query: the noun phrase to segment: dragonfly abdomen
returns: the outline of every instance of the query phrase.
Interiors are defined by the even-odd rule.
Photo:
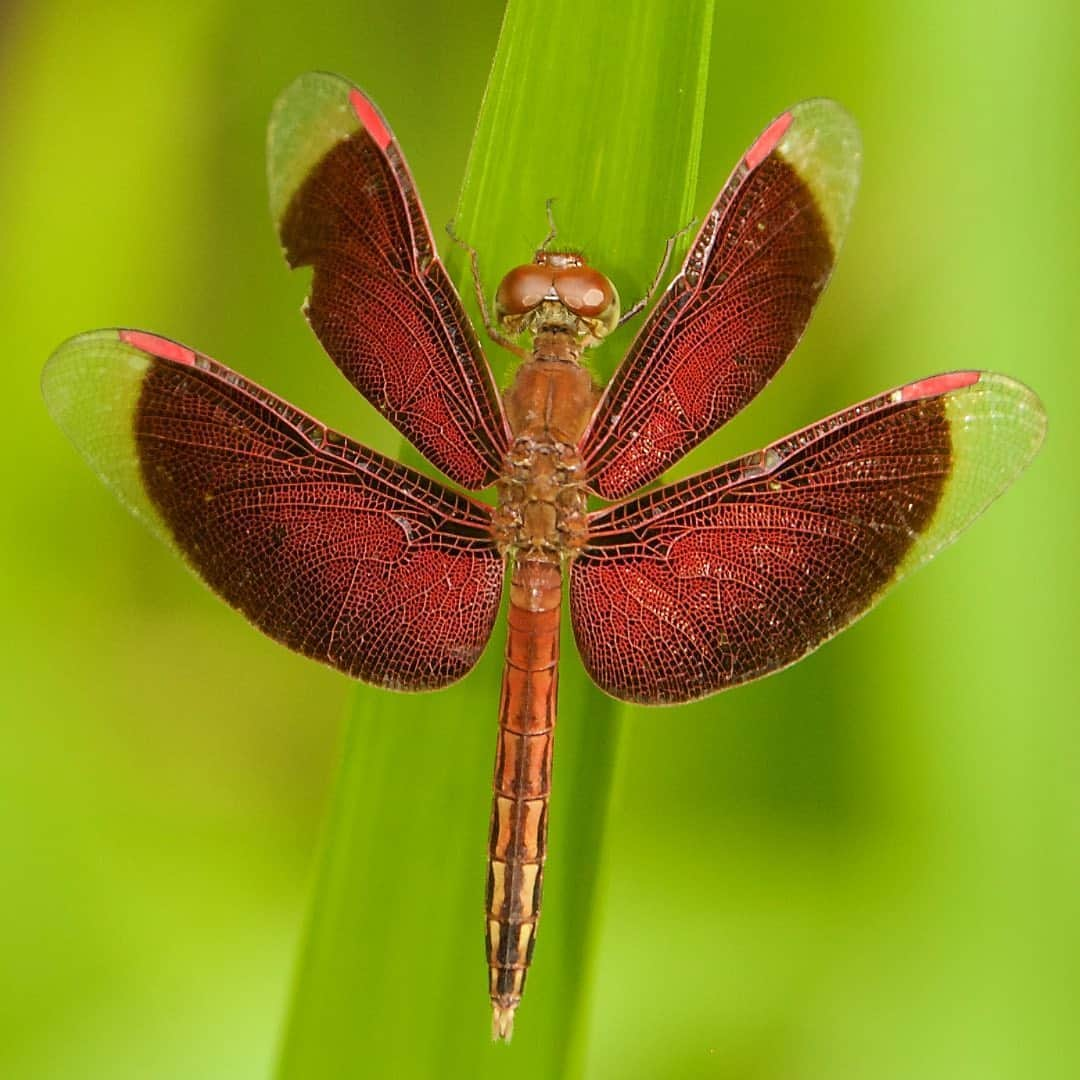
[[[535,942],[541,902],[543,867],[546,854],[548,805],[556,708],[562,573],[558,562],[516,559],[513,566],[490,835],[487,893],[487,944],[493,1014],[493,1038],[509,1039]]]

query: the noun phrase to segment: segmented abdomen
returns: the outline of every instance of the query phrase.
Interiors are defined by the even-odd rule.
[[[534,947],[540,910],[556,705],[562,570],[557,562],[516,559],[513,566],[491,822],[487,892],[487,941],[494,1037],[508,1039]]]

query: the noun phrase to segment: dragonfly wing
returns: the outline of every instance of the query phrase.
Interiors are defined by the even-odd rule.
[[[1045,414],[1034,393],[1004,376],[971,371],[947,374],[910,384],[842,412],[752,455],[593,514],[588,544],[572,566],[570,589],[573,628],[587,670],[600,687],[616,697],[651,704],[692,700],[787,667],[855,621],[892,585],[934,556],[1006,489],[1037,453],[1045,432]]]
[[[621,498],[649,483],[749,403],[779,369],[796,344],[828,279],[847,225],[859,178],[860,142],[854,122],[836,103],[820,98],[799,104],[773,122],[744,156],[707,215],[681,269],[652,312],[606,390],[580,446],[591,488],[605,499]]]
[[[418,194],[398,144],[374,104],[346,80],[326,73],[309,73],[296,80],[276,102],[269,130],[268,165],[272,212],[290,266],[311,266],[314,272],[305,314],[327,352],[354,386],[443,473],[466,488],[477,489],[494,482],[509,438],[499,395],[478,341],[440,259]]]
[[[432,689],[455,681],[474,665],[490,634],[501,594],[504,565],[491,539],[488,508],[339,435],[229,369],[177,343],[139,331],[103,330],[72,338],[54,353],[43,374],[43,392],[50,412],[105,482],[189,563],[207,584],[271,638],[364,681],[400,689]]]

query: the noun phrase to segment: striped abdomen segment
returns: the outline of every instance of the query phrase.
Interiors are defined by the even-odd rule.
[[[541,900],[543,865],[546,853],[547,817],[556,705],[562,572],[558,563],[518,559],[513,566],[490,835],[486,917],[494,1037],[508,1039],[534,947]]]

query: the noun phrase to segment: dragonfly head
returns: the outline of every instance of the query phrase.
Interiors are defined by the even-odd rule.
[[[561,331],[571,333],[584,345],[596,344],[618,324],[620,312],[619,294],[608,278],[586,264],[580,254],[539,250],[532,263],[514,268],[505,275],[495,295],[495,315],[500,326],[510,334]]]

